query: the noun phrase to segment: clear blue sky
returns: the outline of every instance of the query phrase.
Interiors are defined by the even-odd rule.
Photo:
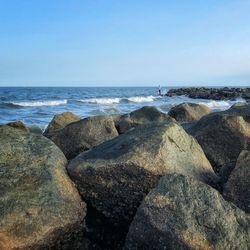
[[[54,85],[63,86],[73,85],[84,86],[98,85],[137,86],[156,85],[160,82],[164,85],[212,85],[216,84],[229,85],[250,85],[250,0],[142,0],[0,0],[0,86],[50,86]]]

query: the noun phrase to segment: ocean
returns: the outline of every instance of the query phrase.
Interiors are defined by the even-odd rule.
[[[174,97],[158,96],[158,89],[153,87],[0,87],[0,124],[5,124],[12,121],[20,120],[29,126],[36,125],[45,130],[47,125],[56,114],[66,111],[70,111],[82,117],[82,118],[95,115],[107,115],[121,113],[121,114],[130,112],[144,106],[157,106],[162,112],[168,112],[171,107],[175,105],[183,102],[204,103],[210,107],[213,111],[223,110],[227,109],[236,102],[244,102],[243,98],[232,101],[219,101],[199,99],[192,99],[184,96]],[[169,89],[164,89],[165,94]]]

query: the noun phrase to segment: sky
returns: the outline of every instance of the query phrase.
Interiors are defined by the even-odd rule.
[[[250,0],[153,0],[27,0],[0,0],[0,86],[154,86],[160,84],[167,86],[229,85],[240,86],[250,86]]]

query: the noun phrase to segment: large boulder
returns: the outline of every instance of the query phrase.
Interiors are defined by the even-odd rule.
[[[77,250],[77,246],[81,246],[85,242],[80,242],[82,239],[83,226],[86,209],[85,203],[82,202],[76,188],[66,173],[66,167],[67,161],[65,157],[55,144],[43,136],[25,132],[3,125],[0,129],[0,230],[0,249],[6,250],[15,249],[71,249],[73,245]],[[79,242],[75,241],[76,238]]]
[[[63,112],[63,113],[55,115],[49,124],[44,133],[44,135],[47,135],[55,132],[63,128],[69,124],[73,122],[79,121],[80,119],[80,117],[76,115],[71,112]]]
[[[211,183],[216,182],[217,178],[211,166],[198,143],[189,135],[175,122],[165,124],[161,123],[157,124],[150,124],[138,127],[112,140],[106,142],[78,156],[70,162],[67,168],[70,176],[77,186],[83,198],[87,202],[89,214],[89,218],[87,215],[87,227],[94,232],[90,236],[103,245],[108,248],[117,248],[121,247],[129,225],[142,199],[155,184],[163,174],[171,172],[177,172],[192,176],[197,179]]]
[[[176,121],[167,114],[160,111],[155,107],[151,106],[146,106],[141,108],[130,113],[124,115],[120,117],[119,122],[116,122],[119,133],[122,134],[129,130],[138,126],[139,125],[143,125],[151,123],[167,122]]]
[[[250,116],[250,104],[245,103],[241,102],[238,102],[233,105],[228,109],[222,112],[225,114],[233,115],[238,116],[243,116],[245,117]]]
[[[212,164],[216,172],[220,172],[223,167],[225,173],[228,166],[234,165],[240,153],[244,149],[250,149],[250,121],[246,106],[244,112],[242,106],[234,106],[233,108],[225,112],[221,112],[213,113],[202,118],[192,126],[187,129],[188,132],[195,137],[203,149],[207,157]],[[229,169],[232,167],[228,167]]]
[[[211,111],[209,107],[203,104],[191,103],[182,103],[172,108],[171,109],[168,114],[172,117],[178,122],[183,123],[189,122],[193,122],[198,120],[205,115],[206,115],[212,112]]]
[[[22,121],[16,121],[8,123],[6,125],[23,131],[29,132],[29,128],[27,127],[26,126]]]
[[[236,167],[235,167],[230,176],[224,188],[224,196],[228,199],[233,202],[239,207],[249,213],[250,213],[250,151],[242,151],[237,161]]]
[[[231,249],[249,249],[250,243],[250,217],[232,204],[224,200],[218,191],[207,185],[187,176],[175,174],[170,174],[161,178],[157,187],[150,191],[139,208],[129,230],[126,241],[125,248],[130,250],[135,249],[187,249],[191,250],[210,249],[218,250]]]
[[[70,124],[55,133],[51,134],[49,137],[63,152],[68,159],[72,159],[80,153],[89,149],[107,140],[113,139],[114,137],[119,136],[112,117],[104,116],[92,116],[94,117],[89,117],[76,122]]]

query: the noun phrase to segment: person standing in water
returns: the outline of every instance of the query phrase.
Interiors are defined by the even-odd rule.
[[[161,97],[162,93],[162,86],[160,84],[158,87],[158,93]]]

